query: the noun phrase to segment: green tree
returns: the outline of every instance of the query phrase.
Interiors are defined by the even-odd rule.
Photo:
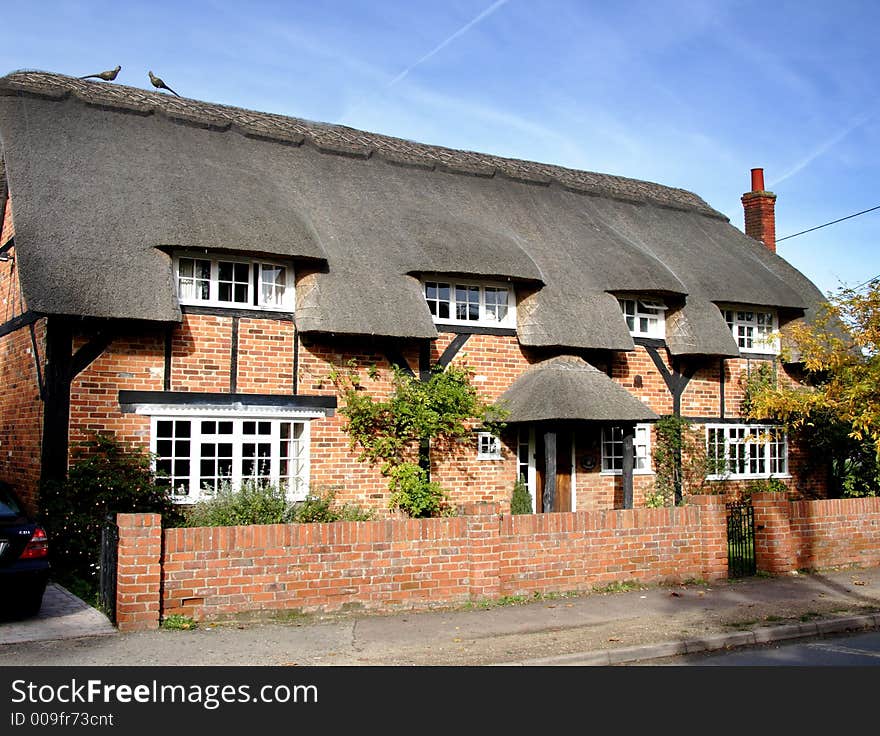
[[[475,423],[500,431],[501,412],[484,401],[471,383],[471,370],[454,365],[433,370],[428,380],[423,381],[395,367],[391,373],[392,391],[387,399],[381,400],[370,394],[362,383],[354,362],[350,361],[344,369],[334,371],[330,377],[345,402],[339,412],[347,420],[344,429],[349,436],[350,446],[359,451],[358,459],[378,466],[383,475],[389,478],[391,505],[412,516],[434,516],[449,512],[447,495],[439,485],[431,481],[425,464],[418,461],[420,449],[429,444],[441,452],[457,440],[470,434]],[[372,366],[367,374],[374,380],[379,380],[378,371]]]
[[[748,387],[748,417],[759,420],[776,420],[812,447],[815,453],[829,461],[831,491],[837,495],[876,495],[880,486],[880,347],[880,280],[874,279],[862,290],[844,288],[832,295],[812,323],[799,321],[783,329],[786,344],[782,358],[787,362],[794,360],[800,364],[803,375],[800,385],[766,383]]]

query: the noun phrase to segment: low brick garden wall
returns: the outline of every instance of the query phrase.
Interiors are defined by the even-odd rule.
[[[594,511],[513,516],[499,513],[496,504],[477,505],[473,514],[451,518],[162,530],[158,514],[119,514],[117,624],[123,632],[158,627],[161,617],[179,613],[200,620],[220,619],[248,613],[295,611],[386,610],[445,606],[508,596],[574,592],[617,581],[652,583],[693,579],[716,580],[727,576],[726,510],[721,496],[700,496],[677,508]],[[777,494],[756,494],[753,498],[755,518],[755,547],[758,570],[773,573],[844,566],[880,566],[880,498],[792,502]]]
[[[725,578],[727,570],[724,507],[719,497],[705,497],[704,501],[679,508],[581,512],[516,516],[498,514],[497,505],[486,504],[472,515],[451,518],[234,527],[162,529],[158,514],[119,514],[120,546],[117,595],[117,623],[121,631],[157,628],[161,617],[179,613],[200,620],[218,619],[244,613],[272,611],[336,611],[354,608],[385,610],[453,605],[511,595],[527,595],[586,590],[597,584],[621,580],[648,582]]]
[[[880,565],[880,497],[789,502],[777,493],[755,494],[752,499],[755,523],[755,550],[758,570],[776,574],[794,571],[846,566],[870,567]]]

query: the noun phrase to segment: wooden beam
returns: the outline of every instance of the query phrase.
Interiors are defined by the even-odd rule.
[[[69,437],[70,385],[73,374],[72,367],[72,356],[73,330],[71,324],[63,320],[48,318],[46,329],[45,397],[43,416],[43,429],[41,459],[41,482],[52,481],[62,481],[66,476],[68,459]]]
[[[231,332],[230,374],[229,383],[230,389],[230,393],[237,393],[238,357],[239,359],[239,325],[240,319],[237,315],[232,317]]]
[[[419,345],[419,381],[426,382],[430,380],[432,372],[431,359],[431,344],[429,340],[423,340]]]
[[[544,436],[544,445],[545,465],[543,499],[543,511],[546,513],[553,511],[556,491],[557,461],[557,434],[553,431],[545,431]]]
[[[384,350],[384,355],[386,359],[391,366],[396,366],[405,372],[409,376],[414,377],[415,375],[412,369],[397,347],[394,345],[388,344]]]
[[[635,426],[631,424],[623,426],[623,445],[622,468],[623,494],[623,504],[625,509],[633,509],[634,446]]]
[[[100,332],[88,342],[81,346],[71,358],[69,366],[70,372],[69,378],[71,381],[81,372],[103,353],[111,343],[113,339],[113,335],[108,332]]]
[[[467,341],[472,333],[462,333],[456,335],[456,336],[445,349],[438,361],[437,365],[444,368],[448,366]]]
[[[169,325],[165,328],[164,337],[164,362],[163,391],[171,391],[172,366],[173,348],[173,327]]]

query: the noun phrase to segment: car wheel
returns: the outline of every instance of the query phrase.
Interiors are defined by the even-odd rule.
[[[32,592],[18,604],[18,612],[20,616],[27,618],[36,616],[41,611],[44,589],[36,592]]]

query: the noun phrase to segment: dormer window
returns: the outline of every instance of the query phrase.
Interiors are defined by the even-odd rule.
[[[240,258],[192,256],[184,254],[174,258],[180,304],[223,307],[232,307],[294,311],[294,277],[292,265],[282,263]]]
[[[780,349],[779,340],[774,336],[778,328],[777,313],[771,310],[746,309],[729,307],[721,309],[726,321],[739,347],[741,352],[778,354]]]
[[[445,281],[424,281],[425,297],[431,314],[435,323],[461,325],[514,328],[516,325],[513,285],[489,282],[466,281],[457,279]]]
[[[665,339],[665,318],[666,304],[659,300],[648,298],[621,298],[619,301],[631,336],[659,339]]]

